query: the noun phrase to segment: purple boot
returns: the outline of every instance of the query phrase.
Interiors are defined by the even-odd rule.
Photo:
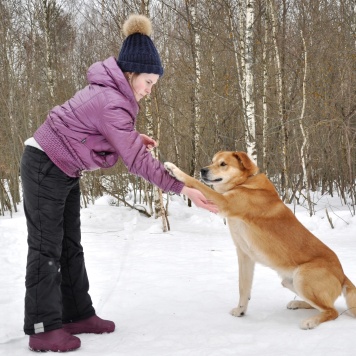
[[[37,334],[30,335],[29,340],[29,346],[30,350],[35,351],[43,351],[64,352],[74,350],[80,348],[81,342],[79,338],[72,335],[62,329],[53,330]]]
[[[96,315],[93,316],[86,319],[70,323],[63,324],[63,329],[71,334],[92,333],[96,334],[109,333],[113,332],[115,330],[115,326],[114,322],[108,320],[104,320],[100,318]]]

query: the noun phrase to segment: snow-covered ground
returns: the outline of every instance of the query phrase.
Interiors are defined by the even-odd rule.
[[[238,270],[235,250],[227,228],[220,217],[194,207],[189,209],[180,197],[174,196],[169,208],[171,232],[161,233],[161,221],[146,217],[128,208],[111,206],[107,196],[101,199],[94,205],[82,210],[82,238],[91,288],[90,292],[98,315],[113,320],[116,324],[115,333],[100,335],[79,335],[83,344],[75,355],[156,356],[222,356],[226,355],[301,356],[355,355],[356,319],[347,315],[345,301],[341,296],[335,304],[341,316],[334,321],[323,324],[313,330],[301,330],[298,325],[302,319],[315,314],[314,310],[303,310],[291,311],[286,309],[287,302],[295,298],[292,292],[283,288],[277,275],[274,271],[262,266],[256,268],[251,302],[246,317],[236,318],[228,313],[238,302]],[[20,211],[11,216],[0,217],[0,354],[16,356],[30,355],[27,336],[22,332],[25,267],[27,250],[25,218],[21,206]],[[316,216],[310,217],[303,207],[296,207],[296,215],[303,224],[337,253],[348,277],[356,284],[356,218],[352,216],[347,206],[342,206],[339,198],[324,197],[318,201]],[[326,204],[335,228],[331,229],[325,213]]]

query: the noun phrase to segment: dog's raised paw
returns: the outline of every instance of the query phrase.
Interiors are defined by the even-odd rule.
[[[164,165],[165,169],[168,171],[171,176],[182,182],[185,182],[186,180],[186,174],[183,172],[171,162],[165,162]]]
[[[168,171],[171,176],[175,177],[174,170],[177,168],[173,163],[169,162],[165,162],[164,165],[165,169]]]

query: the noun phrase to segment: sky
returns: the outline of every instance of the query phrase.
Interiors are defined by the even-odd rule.
[[[86,334],[78,335],[81,340],[81,348],[75,351],[75,355],[136,356],[221,356],[229,355],[254,356],[304,356],[355,355],[356,319],[347,314],[344,297],[338,298],[335,304],[339,317],[312,330],[301,330],[298,325],[302,320],[316,314],[315,310],[288,310],[285,305],[296,297],[292,292],[282,287],[280,279],[275,271],[260,265],[256,266],[251,300],[246,315],[240,318],[230,316],[230,310],[236,306],[238,301],[238,265],[234,246],[223,218],[196,207],[188,207],[182,197],[173,195],[169,205],[171,231],[163,234],[160,220],[146,217],[136,211],[126,207],[112,205],[112,197],[104,196],[82,211],[82,241],[90,284],[90,292],[97,314],[116,323],[115,333],[99,335]],[[0,355],[24,356],[33,354],[28,348],[28,337],[23,332],[23,304],[25,289],[24,285],[27,248],[27,229],[21,203],[17,214],[0,216],[0,312],[2,321],[0,325]],[[310,218],[306,209],[301,206],[289,206],[295,213],[298,219],[314,234],[337,253],[347,276],[356,284],[356,219],[338,197],[320,196],[316,193],[312,196],[316,204],[316,214]],[[324,209],[327,208],[335,229],[331,228]]]

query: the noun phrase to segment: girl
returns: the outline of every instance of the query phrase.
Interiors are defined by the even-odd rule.
[[[201,193],[184,185],[169,175],[159,161],[152,158],[148,150],[157,145],[154,140],[134,130],[139,108],[138,102],[149,94],[163,72],[159,55],[150,37],[151,25],[149,19],[141,15],[132,15],[124,24],[125,39],[117,60],[112,57],[92,65],[88,71],[88,85],[63,104],[55,107],[50,111],[45,121],[25,143],[26,147],[21,162],[21,175],[23,187],[23,198],[28,230],[28,255],[27,259],[24,332],[29,336],[29,348],[36,351],[68,351],[80,348],[80,339],[72,334],[113,332],[116,326],[113,322],[99,318],[95,313],[89,293],[89,285],[81,243],[80,220],[80,201],[79,178],[82,172],[111,167],[121,158],[131,173],[142,177],[163,190],[186,195],[198,206],[217,213],[216,206],[207,201]]]

